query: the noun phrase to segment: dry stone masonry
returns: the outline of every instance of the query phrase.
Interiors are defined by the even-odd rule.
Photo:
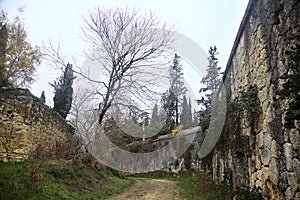
[[[31,94],[29,90],[25,89],[0,89],[0,157],[1,161],[18,161],[26,159],[32,156],[37,156],[41,158],[57,156],[65,151],[67,142],[71,133],[70,132],[69,126],[65,120],[57,113],[52,110],[46,105],[42,103],[39,99]]]
[[[239,96],[241,92],[247,90],[251,86],[257,87],[257,91],[258,106],[261,110],[260,114],[255,120],[255,124],[251,125],[251,121],[247,118],[247,111],[243,112],[239,133],[230,133],[230,144],[223,144],[229,146],[226,153],[216,150],[213,153],[213,175],[215,180],[219,181],[230,179],[234,186],[249,186],[253,190],[257,190],[262,193],[265,199],[300,199],[300,157],[299,147],[300,143],[299,128],[289,129],[284,128],[284,118],[287,106],[286,102],[273,100],[275,93],[282,88],[284,80],[280,79],[287,71],[286,67],[289,63],[289,58],[285,51],[291,47],[291,42],[288,38],[294,34],[300,34],[300,0],[250,0],[233,47],[227,66],[224,78],[230,94],[231,102]]]

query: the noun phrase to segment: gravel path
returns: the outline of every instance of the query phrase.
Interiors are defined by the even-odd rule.
[[[155,179],[144,179],[146,180],[137,179],[135,184],[119,195],[118,195],[114,197],[110,198],[110,200],[183,200],[181,199],[179,194],[180,190],[176,183],[172,181]]]

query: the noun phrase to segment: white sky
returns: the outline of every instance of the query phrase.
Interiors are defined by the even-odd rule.
[[[160,16],[162,20],[170,24],[174,24],[178,27],[178,31],[193,40],[207,52],[210,46],[217,46],[219,53],[219,67],[225,68],[238,29],[246,8],[248,1],[244,0],[178,0],[100,0],[26,0],[0,0],[0,7],[8,13],[9,18],[13,18],[18,12],[18,7],[24,7],[24,16],[29,40],[32,45],[41,45],[43,41],[47,43],[50,39],[54,43],[61,39],[62,51],[69,57],[69,61],[72,62],[71,56],[80,57],[87,46],[83,40],[81,28],[83,24],[82,16],[89,10],[97,6],[104,6],[126,5],[135,7],[145,11],[151,10]],[[46,62],[43,62],[38,69],[36,81],[32,86],[32,93],[39,97],[43,89],[46,91],[47,104],[50,105],[52,101],[53,91],[51,87],[48,83],[53,81],[60,73],[48,66]],[[193,79],[195,88],[200,88],[200,80]]]

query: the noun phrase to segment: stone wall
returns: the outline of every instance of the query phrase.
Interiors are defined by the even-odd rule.
[[[71,135],[69,125],[62,117],[40,101],[40,99],[32,95],[28,89],[0,89],[0,157],[1,161],[18,161],[34,157],[45,158],[56,157],[64,153],[66,150],[67,141],[69,140]]]
[[[237,98],[241,93],[241,91],[247,91],[251,86],[255,86],[258,91],[256,98],[258,99],[258,107],[262,110],[253,124],[247,117],[247,111],[244,111],[239,126],[241,131],[229,133],[229,144],[222,144],[230,147],[224,152],[216,149],[213,153],[213,175],[215,180],[221,181],[230,178],[234,186],[248,186],[261,192],[266,199],[300,199],[300,159],[299,144],[300,146],[299,128],[289,129],[284,129],[284,118],[286,111],[286,102],[282,101],[275,101],[273,98],[276,92],[281,89],[284,80],[280,79],[287,71],[286,67],[289,63],[289,57],[284,52],[291,47],[291,41],[287,38],[293,34],[300,33],[300,0],[250,0],[234,44],[225,72],[224,79],[228,85],[230,101]],[[225,173],[230,171],[229,176]]]

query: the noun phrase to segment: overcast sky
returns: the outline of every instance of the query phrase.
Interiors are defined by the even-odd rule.
[[[86,45],[83,40],[81,28],[83,24],[82,16],[86,14],[88,11],[96,6],[111,7],[118,5],[124,5],[137,8],[143,11],[152,11],[159,15],[162,20],[175,25],[180,33],[193,40],[207,52],[209,46],[217,46],[219,53],[219,67],[225,68],[235,37],[246,8],[248,1],[244,0],[179,0],[102,0],[30,0],[0,0],[0,7],[8,13],[9,18],[14,17],[18,12],[18,7],[23,7],[26,27],[29,41],[34,45],[41,45],[43,41],[46,42],[50,41],[56,42],[60,39],[64,54],[70,57],[72,63],[71,56],[80,56],[85,49]],[[47,104],[51,104],[52,92],[47,82],[52,82],[57,77],[57,73],[44,62],[38,69],[37,80],[32,87],[32,91],[36,96],[40,96],[42,90],[46,90]]]

